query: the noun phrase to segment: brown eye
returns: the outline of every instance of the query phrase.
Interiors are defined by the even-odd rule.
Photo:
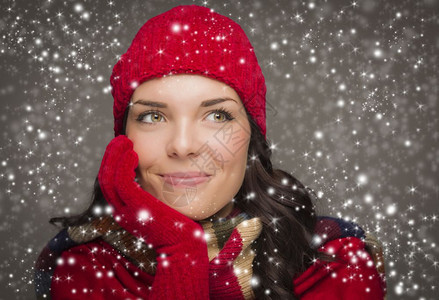
[[[136,120],[140,122],[148,124],[159,123],[163,118],[163,117],[160,113],[156,112],[144,112],[139,115]]]
[[[213,115],[213,121],[217,123],[222,123],[226,121],[229,121],[234,119],[230,112],[227,111],[223,109],[218,109],[216,110],[211,112],[208,116]]]
[[[161,120],[159,119],[163,117],[162,116],[158,114],[155,113],[151,115],[153,116],[152,119],[152,120],[156,121],[157,120]]]
[[[220,113],[214,113],[214,119],[217,121],[223,121],[225,118],[224,114]]]

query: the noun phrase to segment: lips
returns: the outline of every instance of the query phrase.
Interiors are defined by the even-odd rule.
[[[181,178],[186,178],[199,177],[203,177],[210,176],[210,175],[204,172],[198,172],[195,171],[191,172],[176,172],[172,173],[160,174],[162,176],[174,177]]]
[[[209,180],[211,176],[211,175],[208,174],[204,172],[176,172],[172,173],[160,174],[161,177],[163,177],[164,181],[169,184],[175,187],[180,187],[195,186],[199,184],[203,183]]]

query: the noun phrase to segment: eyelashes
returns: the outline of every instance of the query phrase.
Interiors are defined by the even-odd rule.
[[[151,115],[157,115],[163,118],[163,116],[160,111],[154,110],[151,110],[140,113],[135,120],[140,123],[153,126],[157,124],[162,122],[158,121],[160,122],[146,122],[144,121],[146,116]],[[216,122],[217,123],[223,123],[228,122],[235,119],[232,113],[222,106],[221,108],[210,111],[209,114],[216,113],[222,114],[226,117],[224,121]]]

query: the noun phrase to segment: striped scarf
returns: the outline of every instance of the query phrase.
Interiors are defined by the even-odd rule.
[[[209,261],[211,261],[211,274],[221,277],[221,281],[213,280],[209,291],[226,298],[231,295],[236,295],[238,291],[243,294],[245,299],[255,299],[250,283],[252,272],[251,264],[255,255],[250,246],[253,241],[259,236],[262,229],[262,224],[259,218],[250,218],[248,214],[236,208],[226,217],[212,221],[208,220],[199,221],[204,230],[206,237]],[[83,225],[64,228],[53,238],[43,250],[36,263],[35,272],[35,286],[37,299],[49,299],[52,274],[56,266],[56,261],[63,251],[80,244],[86,243],[95,239],[101,238],[121,253],[130,261],[149,274],[154,275],[156,270],[156,254],[154,249],[150,248],[145,241],[134,236],[121,227],[109,216],[95,218],[90,222]],[[224,261],[233,261],[233,270],[238,280],[240,291],[230,285],[230,290],[224,288],[224,281],[233,279],[226,276],[221,276],[227,268]],[[235,242],[239,239],[240,243]]]
[[[202,226],[207,238],[207,246],[210,265],[210,275],[216,277],[209,281],[211,294],[218,298],[228,299],[240,294],[246,299],[255,299],[251,284],[252,272],[252,264],[255,254],[251,247],[252,242],[258,238],[262,229],[262,223],[259,218],[252,218],[247,214],[236,207],[227,217],[216,220],[206,220],[198,221]],[[38,299],[50,299],[50,288],[52,275],[56,266],[57,259],[66,249],[100,238],[109,244],[142,270],[154,276],[156,269],[156,253],[145,241],[132,235],[117,224],[111,216],[98,217],[83,225],[64,228],[50,241],[40,254],[35,266],[35,288]],[[366,243],[368,251],[372,256],[380,274],[384,274],[384,268],[381,244],[372,236],[366,234],[357,224],[330,217],[319,217],[313,241],[313,248],[333,239],[351,236],[362,238]],[[230,272],[230,266],[229,262],[233,262],[233,272]],[[226,284],[237,280],[238,285],[234,284]]]

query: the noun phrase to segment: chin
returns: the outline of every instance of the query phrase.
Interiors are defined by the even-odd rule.
[[[198,214],[191,213],[187,213],[181,212],[182,214],[195,221],[199,221],[210,217],[213,214],[205,213],[196,213]]]
[[[196,217],[188,216],[191,220],[196,221],[200,221],[206,218],[202,217]]]

